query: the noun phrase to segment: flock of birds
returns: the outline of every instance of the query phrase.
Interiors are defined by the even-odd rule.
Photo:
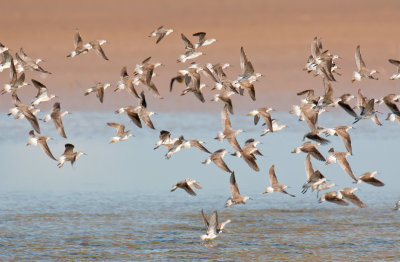
[[[305,168],[307,179],[302,188],[302,193],[306,193],[310,188],[318,193],[334,186],[319,170],[313,170],[311,158],[327,163],[338,163],[355,184],[363,182],[380,187],[385,185],[375,177],[377,171],[367,172],[356,178],[347,159],[353,154],[349,130],[353,126],[337,126],[333,128],[326,128],[318,125],[318,118],[327,108],[339,106],[354,118],[354,124],[363,119],[370,119],[378,125],[382,125],[379,120],[374,105],[383,103],[390,109],[387,120],[400,122],[400,112],[396,104],[400,100],[400,95],[389,94],[380,99],[367,98],[358,90],[357,105],[352,106],[348,103],[355,97],[347,93],[335,99],[332,83],[336,81],[335,77],[340,76],[336,62],[339,56],[323,49],[321,39],[315,37],[311,44],[311,53],[303,69],[312,75],[321,77],[325,93],[318,97],[312,89],[302,91],[296,94],[303,97],[298,105],[294,105],[290,113],[296,115],[300,121],[305,121],[310,130],[303,137],[309,140],[293,150],[292,153],[305,153]],[[264,155],[256,148],[260,141],[250,138],[241,146],[235,137],[244,130],[233,128],[230,119],[234,112],[231,96],[236,95],[244,96],[246,90],[251,100],[256,101],[255,83],[262,74],[255,72],[253,65],[246,55],[243,46],[240,50],[240,60],[241,74],[235,79],[229,79],[224,70],[230,65],[226,63],[210,64],[198,64],[194,62],[188,67],[179,71],[170,81],[170,92],[176,83],[184,83],[185,89],[181,92],[181,96],[191,93],[201,102],[206,102],[201,90],[206,86],[201,80],[201,74],[213,82],[212,90],[217,90],[212,100],[223,105],[221,116],[223,130],[214,138],[220,141],[226,140],[235,151],[232,155],[243,159],[252,170],[259,171],[256,156]],[[10,80],[1,91],[2,95],[11,94],[12,101],[15,106],[9,110],[9,115],[14,115],[16,119],[26,118],[32,126],[27,145],[40,145],[47,156],[57,161],[60,168],[68,161],[72,164],[85,153],[74,151],[74,145],[69,143],[65,144],[65,151],[59,158],[54,157],[47,143],[50,137],[40,135],[40,125],[36,115],[40,110],[38,106],[51,100],[57,96],[50,94],[48,88],[41,82],[31,78],[32,85],[39,91],[29,104],[22,103],[17,94],[20,89],[28,84],[25,80],[25,71],[35,71],[45,74],[52,74],[38,65],[43,60],[30,58],[21,48],[13,57],[6,46],[0,43],[0,71],[10,69]],[[142,123],[152,129],[156,129],[150,117],[155,113],[147,111],[147,104],[144,90],[139,93],[136,89],[141,85],[157,98],[163,99],[152,78],[156,75],[154,71],[162,63],[153,63],[150,56],[135,67],[132,74],[128,74],[127,67],[123,67],[115,91],[125,90],[139,101],[136,105],[118,108],[115,113],[121,114],[125,113],[134,124],[142,129]],[[206,164],[214,163],[219,169],[230,174],[230,184],[231,196],[226,202],[225,207],[246,203],[251,197],[241,195],[234,173],[223,159],[228,152],[225,148],[212,152],[203,146],[203,142],[195,139],[187,139],[182,136],[174,137],[166,130],[161,130],[155,149],[163,146],[168,150],[164,156],[168,159],[181,150],[194,147],[210,155],[201,163]],[[200,32],[192,35],[198,38],[198,42],[194,44],[182,33],[181,38],[184,44],[185,52],[177,57],[177,63],[183,63],[202,55],[201,49],[217,41],[206,37],[206,33]],[[340,190],[325,193],[319,198],[319,202],[326,201],[341,205],[349,205],[348,201],[361,208],[366,208],[365,203],[354,194],[358,187],[347,187]],[[102,47],[106,40],[96,40],[84,43],[77,28],[74,34],[74,49],[67,57],[72,58],[94,50],[102,59],[109,60]],[[267,128],[262,131],[261,136],[281,130],[286,127],[271,116],[272,108],[264,107],[250,111],[248,115],[254,117],[255,126],[262,120]],[[216,238],[230,220],[219,224],[217,211],[213,212],[208,221],[202,209],[201,214],[208,232],[200,237],[204,241]],[[375,75],[377,71],[366,67],[361,55],[360,46],[356,47],[355,56],[357,70],[353,74],[352,82],[367,79],[378,79]],[[69,111],[61,111],[61,103],[55,102],[52,111],[42,119],[45,123],[52,120],[60,136],[67,138],[62,119]],[[347,152],[340,152],[330,148],[329,156],[325,158],[318,149],[319,145],[331,142],[321,135],[339,137],[343,142]],[[287,186],[278,182],[274,164],[269,169],[269,177],[270,186],[266,187],[264,194],[278,192],[296,197],[286,191]],[[110,143],[127,140],[132,136],[123,124],[112,122],[106,124],[117,130],[116,135],[112,137]],[[188,178],[175,184],[171,190],[182,189],[191,195],[196,195],[194,188],[199,189],[203,188],[195,180]],[[112,85],[100,82],[85,91],[85,96],[95,93],[102,104],[105,90]],[[174,31],[161,26],[152,32],[148,37],[157,37],[156,44]],[[391,81],[400,78],[400,61],[389,59],[389,62],[397,67],[397,72],[390,77]],[[400,201],[396,204],[396,209],[400,211]],[[361,113],[356,112],[357,107]]]

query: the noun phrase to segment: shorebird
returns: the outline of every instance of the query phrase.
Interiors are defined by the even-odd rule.
[[[187,88],[182,91],[181,96],[185,95],[189,92],[193,93],[203,104],[205,101],[204,97],[201,91],[201,89],[205,86],[200,84],[200,74],[195,70],[197,69],[189,68],[191,69],[187,70],[185,75],[184,76],[185,83]],[[171,91],[172,89],[172,82],[171,84]]]
[[[161,139],[157,142],[155,147],[153,148],[154,150],[158,148],[162,145],[165,146],[169,151],[173,146],[173,144],[179,139],[177,138],[171,138],[171,135],[169,131],[165,130],[161,130],[160,132],[159,139]]]
[[[311,44],[311,54],[309,57],[304,69],[309,73],[316,70],[316,75],[320,75],[330,81],[336,81],[332,73],[338,67],[333,63],[334,59],[340,58],[339,56],[330,54],[327,50],[323,50],[322,45],[321,39],[315,36]]]
[[[71,57],[71,58],[83,53],[87,53],[89,50],[83,43],[83,41],[81,37],[78,29],[75,29],[74,36],[74,44],[75,50],[70,53],[67,57]]]
[[[348,126],[338,126],[332,129],[326,128],[324,131],[324,133],[328,136],[333,136],[333,135],[337,136],[341,139],[345,146],[348,152],[352,155],[352,150],[350,134],[347,131],[353,128],[354,127]]]
[[[312,190],[312,191],[317,190],[317,197],[319,192],[319,191],[325,189],[332,187],[335,184],[330,184],[330,186],[328,187],[326,183],[327,180],[322,174],[319,170],[314,171],[311,161],[310,154],[307,154],[307,156],[305,162],[305,169],[307,177],[307,181],[303,184],[302,188],[303,188],[302,192],[303,194],[307,192],[307,191],[311,186]]]
[[[232,196],[226,202],[225,207],[229,207],[233,205],[240,204],[245,204],[247,200],[252,199],[248,196],[244,196],[240,195],[240,194],[237,183],[235,177],[234,172],[232,172],[230,178],[230,189]]]
[[[176,153],[182,149],[183,148],[182,145],[183,144],[185,140],[183,136],[180,136],[178,139],[174,140],[174,141],[170,147],[170,148],[166,154],[165,153],[165,158],[168,159],[170,159],[172,155]]]
[[[210,100],[215,102],[222,101],[226,105],[228,109],[231,114],[234,114],[233,109],[232,101],[230,97],[231,96],[234,94],[235,94],[235,92],[226,90],[222,90],[224,91],[220,91],[220,93],[214,95],[214,98]]]
[[[232,127],[230,119],[228,112],[227,106],[225,104],[224,108],[221,113],[222,124],[224,128],[224,132],[218,132],[217,137],[214,139],[218,139],[222,143],[223,139],[227,139],[227,140],[234,150],[235,149],[236,151],[240,151],[242,150],[236,138],[237,134],[238,134],[244,131],[242,129],[234,130]]]
[[[180,188],[184,190],[189,194],[195,196],[196,196],[196,194],[192,187],[193,186],[198,189],[202,189],[202,188],[196,181],[189,178],[186,179],[181,181],[177,183],[172,187],[171,192],[175,191],[178,188]]]
[[[204,241],[206,241],[211,240],[215,238],[221,233],[225,226],[227,224],[231,222],[229,219],[221,223],[218,222],[218,216],[217,211],[214,211],[209,221],[207,219],[204,214],[203,210],[201,210],[201,214],[205,225],[207,229],[207,231],[205,235],[201,235],[200,238]]]
[[[111,122],[108,122],[107,125],[116,129],[117,129],[117,132],[115,136],[111,138],[110,144],[118,141],[122,141],[126,140],[133,135],[129,133],[129,130],[125,131],[125,125]]]
[[[354,190],[355,191],[359,189],[356,187],[352,188],[345,188],[339,191],[345,199],[349,200],[352,203],[357,206],[361,208],[366,208],[367,206],[354,194]]]
[[[254,69],[251,62],[248,60],[243,47],[241,47],[240,54],[240,65],[242,73],[242,74],[238,76],[237,81],[237,82],[241,82],[247,80],[251,83],[255,81],[258,77],[263,76],[259,73],[255,73]]]
[[[310,129],[313,133],[318,133],[318,130],[316,125],[318,120],[318,117],[321,111],[325,109],[318,109],[315,105],[311,104],[301,104],[299,108],[304,120],[305,120]]]
[[[265,107],[263,108],[259,108],[248,113],[249,116],[254,116],[254,124],[257,125],[261,116],[266,125],[270,131],[268,132],[272,132],[274,131],[273,128],[271,116],[269,112],[273,110],[272,108]]]
[[[180,55],[178,59],[177,60],[178,64],[180,62],[185,63],[187,60],[196,58],[197,57],[203,54],[202,52],[196,52],[194,46],[182,33],[181,36],[183,42],[185,46],[185,53]]]
[[[86,155],[85,153],[81,152],[73,152],[74,146],[73,144],[68,143],[66,144],[65,145],[65,150],[63,154],[57,160],[60,162],[56,165],[60,168],[64,165],[65,161],[70,161],[72,166],[76,160],[82,155]]]
[[[251,141],[247,140],[245,144],[245,145],[241,151],[237,151],[231,155],[241,158],[247,163],[249,167],[256,171],[260,170],[256,162],[256,157],[253,155],[256,154],[262,155],[255,146],[260,142],[253,139],[249,139],[253,141]]]
[[[278,120],[276,119],[272,119],[272,129],[274,133],[281,131],[282,129],[286,127],[286,125],[284,124],[278,124]],[[271,132],[269,128],[265,129],[263,129],[262,132],[261,136],[263,136]]]
[[[337,162],[344,171],[353,179],[355,183],[358,183],[359,180],[355,177],[350,165],[346,159],[350,154],[349,152],[335,152],[333,148],[332,148],[328,151],[331,155],[327,157],[326,161],[326,165],[330,164],[331,163],[335,163]]]
[[[114,92],[120,90],[126,89],[130,94],[140,99],[140,98],[134,86],[134,78],[128,75],[126,66],[125,66],[121,69],[120,78],[121,80],[117,82],[117,87],[114,91]]]
[[[392,64],[397,67],[397,73],[394,74],[390,76],[389,80],[395,80],[400,78],[400,61],[392,59],[387,60]]]
[[[198,44],[197,42],[194,46],[196,49],[201,47],[202,46],[206,46],[211,44],[215,42],[217,40],[214,38],[207,39],[205,38],[206,34],[205,32],[197,32],[199,33],[194,33],[193,36],[195,36],[199,37]]]
[[[51,114],[45,116],[44,121],[47,122],[51,119],[53,119],[53,121],[58,132],[62,137],[67,138],[64,128],[62,120],[62,117],[70,113],[67,111],[61,112],[61,111],[60,103],[58,102],[55,103],[54,103]]]
[[[376,114],[377,112],[378,111],[374,110],[374,105],[375,101],[374,99],[370,99],[366,105],[365,107],[361,107],[361,111],[360,115],[356,117],[354,122],[352,123],[354,124],[358,122],[358,121],[362,119],[366,119],[370,118],[374,123],[380,126],[382,126],[382,125],[378,118]]]
[[[317,107],[318,106],[320,108],[331,106],[332,107],[336,107],[341,99],[339,98],[335,99],[333,95],[333,89],[329,81],[326,81],[324,77],[323,79],[323,83],[325,90],[325,95],[319,99]]]
[[[358,179],[359,180],[358,183],[363,182],[367,183],[371,185],[379,187],[384,186],[384,183],[374,177],[378,172],[377,171],[373,171],[371,172],[367,172],[361,175]]]
[[[331,202],[336,204],[341,205],[347,206],[350,204],[344,200],[343,197],[342,193],[339,191],[331,191],[326,193],[319,199],[319,203],[321,203],[325,201]]]
[[[44,61],[40,58],[34,59],[30,57],[24,52],[22,48],[21,48],[18,53],[16,53],[15,57],[18,63],[16,66],[16,70],[19,72],[26,71],[37,71],[43,73],[51,74],[51,73],[45,70],[40,66],[38,64],[42,61]]]
[[[90,50],[92,49],[101,57],[106,60],[109,60],[105,54],[101,46],[102,45],[108,41],[104,40],[94,40],[89,42],[85,44],[84,45],[78,29],[76,29],[74,35],[74,44],[75,50],[74,50],[66,57],[71,57],[71,58],[82,53],[86,53]]]
[[[378,73],[377,71],[373,69],[371,70],[366,68],[366,66],[361,56],[360,50],[360,46],[359,44],[356,48],[355,55],[355,59],[358,71],[353,72],[353,75],[352,82],[359,81],[360,81],[364,78],[375,79],[373,80],[378,80],[378,78],[374,77],[373,74]]]
[[[31,104],[34,106],[36,106],[40,104],[40,103],[47,102],[56,97],[56,95],[52,94],[49,97],[48,93],[48,90],[46,86],[37,80],[31,79],[32,83],[33,83],[34,87],[38,89],[38,91],[34,99],[32,100]]]
[[[29,133],[30,137],[31,136],[28,141],[27,146],[32,145],[36,146],[39,144],[42,149],[46,155],[47,155],[52,159],[57,161],[57,160],[53,155],[50,150],[48,146],[47,141],[51,139],[50,137],[42,136],[36,136],[33,129]]]
[[[9,84],[5,84],[4,87],[1,92],[1,95],[15,91],[24,86],[28,85],[29,84],[25,82],[25,73],[22,73],[18,78],[18,75],[15,68],[14,61],[11,57],[10,68],[10,77],[11,79]]]
[[[307,142],[302,145],[294,149],[291,153],[295,153],[297,154],[301,152],[308,153],[309,153],[316,159],[322,161],[326,161],[322,154],[320,153],[316,147],[320,145],[320,143],[315,143]]]
[[[166,36],[167,36],[173,32],[173,29],[164,29],[163,26],[160,26],[160,27],[153,31],[149,36],[150,37],[157,37],[157,39],[156,44],[157,44]]]
[[[90,94],[95,92],[97,97],[101,103],[103,103],[104,93],[104,91],[111,85],[108,83],[104,83],[98,82],[95,86],[87,89],[84,94],[86,96]]]
[[[204,164],[209,164],[212,162],[220,168],[220,169],[229,173],[233,173],[232,172],[226,164],[223,159],[223,158],[227,152],[227,150],[225,149],[219,149],[211,154],[206,160],[201,163]]]
[[[285,190],[287,187],[286,185],[280,184],[279,183],[276,176],[275,172],[275,168],[274,165],[272,165],[269,170],[269,176],[268,176],[271,186],[266,187],[264,194],[276,192],[280,192],[286,194],[287,194],[292,197],[295,197],[295,195],[290,194]]]
[[[36,132],[40,134],[40,127],[38,121],[36,117],[32,112],[32,107],[22,104],[22,103],[18,97],[17,95],[17,91],[15,89],[12,93],[12,96],[13,102],[16,107],[16,109],[17,113],[21,113],[30,123],[32,127]]]
[[[152,129],[155,129],[153,124],[150,118],[150,116],[154,114],[154,112],[147,112],[146,108],[147,104],[145,98],[143,90],[140,95],[140,97],[141,97],[139,101],[138,106],[129,106],[121,108],[120,108],[114,112],[119,114],[123,113],[126,113],[129,117],[133,123],[135,123],[138,127],[142,128],[141,120],[143,120],[146,125]]]
[[[159,66],[163,64],[159,63],[151,63],[150,61],[151,57],[147,57],[141,64],[137,64],[135,68],[135,73],[134,71],[135,77],[133,82],[136,86],[140,83],[146,87],[149,91],[153,93],[155,97],[159,99],[163,99],[163,98],[160,94],[154,82],[152,80],[154,74],[155,76],[154,69]]]

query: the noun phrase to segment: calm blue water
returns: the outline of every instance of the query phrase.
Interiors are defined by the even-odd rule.
[[[225,159],[229,167],[234,170],[241,194],[253,197],[246,205],[224,208],[225,200],[230,196],[229,175],[212,164],[201,165],[208,155],[195,149],[184,149],[166,161],[164,148],[153,150],[160,129],[169,129],[174,137],[182,134],[186,137],[204,140],[209,151],[226,148],[233,153],[229,145],[213,139],[221,127],[220,114],[161,113],[152,117],[156,130],[135,127],[124,114],[77,112],[64,118],[64,123],[68,139],[60,138],[52,123],[41,123],[42,134],[54,137],[48,144],[56,158],[62,153],[66,142],[74,143],[76,151],[82,151],[89,154],[80,158],[73,167],[68,163],[61,169],[37,147],[26,146],[30,124],[25,120],[8,119],[3,113],[0,118],[1,132],[0,187],[0,260],[43,260],[74,261],[97,260],[127,261],[132,260],[256,260],[260,261],[271,260],[397,260],[400,255],[399,213],[391,210],[400,197],[398,173],[396,159],[400,128],[397,124],[384,121],[384,126],[378,128],[369,120],[358,122],[355,130],[350,130],[354,155],[348,159],[356,176],[368,171],[379,170],[377,177],[387,184],[380,189],[366,184],[359,184],[356,193],[367,205],[366,210],[353,206],[343,207],[328,203],[319,204],[314,193],[300,194],[301,186],[306,180],[304,165],[305,154],[290,154],[291,150],[302,143],[301,139],[307,130],[306,124],[283,112],[272,114],[289,127],[280,132],[260,137],[261,125],[254,127],[252,118],[239,111],[232,118],[233,129],[242,128],[247,132],[238,135],[240,144],[252,137],[261,140],[260,151],[265,155],[257,159],[261,172],[252,171],[243,160],[227,155]],[[226,231],[210,244],[202,245],[200,237],[205,231],[200,212],[202,208],[209,217],[213,210],[218,210],[220,220],[231,219]],[[354,185],[346,173],[336,164],[328,165],[312,159],[313,166],[338,185],[334,190]],[[289,185],[288,192],[295,194],[296,198],[276,193],[267,195],[261,194],[267,185],[268,168],[274,163],[279,182]],[[170,193],[170,188],[178,181],[189,177],[195,179],[204,187],[195,198],[180,190]],[[104,123],[111,121],[124,123],[135,136],[126,141],[108,144],[115,131]],[[321,125],[330,127],[352,123],[351,117],[333,112],[320,118]],[[332,144],[319,147],[324,156],[332,145],[338,151],[346,150],[338,137],[331,137]]]

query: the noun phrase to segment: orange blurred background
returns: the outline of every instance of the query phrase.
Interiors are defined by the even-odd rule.
[[[391,92],[397,92],[400,82],[388,80],[389,76],[396,71],[395,67],[388,63],[387,58],[400,59],[400,37],[398,26],[400,1],[311,1],[167,1],[161,0],[139,1],[11,1],[3,2],[0,28],[1,42],[10,48],[12,55],[22,47],[28,55],[35,58],[39,57],[45,60],[40,66],[54,74],[45,75],[35,72],[26,72],[28,83],[32,77],[46,84],[50,91],[59,96],[63,108],[79,110],[110,110],[120,106],[137,103],[136,99],[124,92],[118,93],[112,92],[119,77],[122,66],[127,66],[131,74],[135,65],[150,55],[154,62],[162,62],[165,66],[156,69],[155,83],[165,99],[158,100],[147,94],[149,107],[156,110],[182,110],[207,111],[221,106],[210,102],[203,105],[193,96],[178,96],[184,85],[176,85],[172,94],[168,92],[170,79],[175,76],[178,70],[186,68],[191,61],[181,64],[176,63],[177,56],[185,51],[179,33],[183,33],[194,42],[198,39],[190,35],[204,30],[209,38],[216,38],[217,42],[202,49],[207,53],[194,61],[201,63],[228,62],[233,66],[226,70],[229,78],[235,79],[240,72],[239,59],[239,47],[243,46],[256,71],[265,75],[256,84],[257,101],[253,103],[249,98],[235,98],[237,104],[249,103],[252,107],[268,105],[281,110],[288,110],[291,104],[300,100],[294,93],[307,88],[314,88],[318,95],[323,93],[322,80],[306,73],[302,69],[310,53],[310,44],[314,36],[322,37],[323,47],[342,57],[338,62],[342,74],[333,85],[336,97],[345,92],[356,93],[358,88],[363,88],[367,96],[382,96]],[[93,52],[70,59],[65,56],[73,50],[73,35],[75,28],[79,29],[84,42],[97,39],[105,39],[109,42],[102,46],[110,61],[105,61]],[[379,70],[379,81],[367,80],[354,84],[350,82],[352,73],[355,69],[354,52],[357,44],[361,44],[361,52],[368,68]],[[106,91],[104,104],[100,104],[94,95],[83,97],[84,90],[99,81],[112,83],[112,87]],[[174,29],[173,33],[156,45],[156,39],[147,36],[160,25]],[[19,92],[24,103],[28,103],[36,91],[31,86]],[[1,109],[13,106],[8,94],[0,97]],[[9,82],[8,69],[0,74],[0,85]],[[53,102],[41,106],[42,111],[49,110]],[[212,92],[205,91],[206,100],[212,99]],[[206,84],[211,85],[210,81],[204,77]]]

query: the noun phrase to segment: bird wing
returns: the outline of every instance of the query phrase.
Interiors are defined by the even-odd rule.
[[[306,134],[305,133],[304,137],[322,144],[327,144],[331,142],[329,140],[324,138],[313,132],[310,132]]]
[[[142,124],[140,119],[139,114],[132,110],[127,110],[127,114],[129,118],[130,118],[132,122],[140,128],[142,128]]]
[[[358,70],[359,71],[365,68],[366,67],[364,62],[361,56],[360,50],[360,46],[359,44],[356,48],[355,57],[356,63]]]
[[[146,125],[152,129],[156,129],[155,128],[145,108],[143,107],[141,107],[139,112],[139,116],[141,120],[142,119]]]
[[[400,61],[392,59],[387,60],[392,64],[397,67],[398,73],[400,73]]]
[[[273,187],[275,185],[279,184],[275,173],[274,165],[272,165],[269,170],[269,178],[268,176],[271,186]]]
[[[74,145],[69,143],[65,144],[65,149],[63,154],[68,154],[73,153]]]
[[[28,108],[29,107],[23,106],[18,106],[19,109],[25,117],[30,123],[32,127],[36,132],[40,134],[40,127],[38,121],[36,117]]]
[[[310,154],[307,154],[305,161],[305,169],[308,181],[309,179],[310,181],[310,179],[314,172],[314,170],[312,166]]]
[[[46,92],[48,91],[46,90],[48,90],[46,86],[40,82],[34,79],[31,79],[32,83],[33,83],[34,87],[38,89],[38,94],[37,92],[36,98],[37,98],[42,94]]]
[[[347,131],[339,129],[335,129],[336,133],[343,142],[345,146],[347,151],[352,155],[352,150],[351,139],[349,133]]]
[[[244,161],[249,165],[249,167],[256,171],[259,171],[260,170],[255,160],[257,159],[253,156],[255,155],[249,154],[251,155],[247,155],[243,156]]]
[[[208,229],[209,225],[209,223],[203,211],[203,208],[201,211],[201,216],[202,214],[203,221],[207,229]]]
[[[77,28],[74,33],[74,45],[75,49],[79,49],[83,47],[83,42],[79,32]]]
[[[221,113],[222,125],[224,127],[224,131],[227,130],[231,130],[232,128],[231,122],[230,119],[228,112],[228,107],[229,106],[225,105]]]
[[[189,184],[185,182],[183,186],[181,187],[189,194],[195,196],[196,194],[190,186],[191,185],[187,185]]]
[[[394,95],[390,94],[388,95],[384,97],[383,96],[383,100],[386,106],[394,113],[399,112],[399,110],[397,106],[394,102],[393,100],[393,96]]]
[[[210,219],[209,224],[207,231],[207,235],[216,235],[217,233],[218,220],[218,216],[217,211],[214,211]]]
[[[194,47],[192,43],[186,38],[184,34],[181,34],[181,37],[183,42],[185,46],[186,51],[188,49],[194,49]]]
[[[384,186],[384,183],[381,181],[372,176],[368,177],[360,177],[359,179],[366,183],[370,184],[374,186],[378,186],[379,187]]]
[[[355,205],[361,208],[365,208],[367,207],[365,203],[364,203],[353,193],[349,192],[345,190],[340,190],[340,191],[344,198],[348,200],[354,204]]]
[[[239,191],[237,183],[235,177],[234,172],[232,172],[230,178],[230,188],[232,195],[232,199],[235,199],[240,198],[240,191]]]
[[[248,61],[243,47],[241,47],[240,54],[240,65],[242,73],[243,75],[245,72]]]
[[[270,131],[270,132],[274,132],[273,131],[272,119],[270,113],[266,112],[266,110],[261,110],[261,111],[259,110],[261,116],[265,122],[265,123]]]
[[[176,81],[181,82],[184,80],[184,76],[180,75],[177,76],[171,79],[170,84],[170,92],[172,92],[174,82]]]
[[[193,146],[204,152],[212,154],[211,153],[211,152],[204,147],[198,140],[189,140],[190,146]]]
[[[326,160],[322,154],[320,153],[318,149],[314,147],[314,149],[310,152],[312,156],[321,161],[326,161]]]
[[[311,44],[311,54],[314,59],[318,57],[319,57],[320,53],[320,51],[318,43],[318,38],[316,37],[315,36]]]
[[[198,189],[202,189],[202,188],[198,182],[194,180],[190,179],[188,179],[186,180],[189,186],[193,186],[192,185],[196,188]]]
[[[51,114],[51,118],[53,119],[55,126],[58,132],[62,137],[67,138],[62,121],[61,115],[60,112],[52,112]]]
[[[97,93],[97,95],[101,103],[103,103],[104,95],[104,86],[103,84],[99,84],[96,89]]]
[[[342,156],[338,157],[336,156],[337,161],[338,163],[341,167],[351,178],[357,182],[358,181],[356,177],[354,175],[349,163],[348,162],[345,157]]]
[[[225,150],[223,149],[222,149],[215,151],[211,156],[211,160],[221,169],[227,172],[232,173],[232,172],[222,158],[223,155]]]
[[[53,155],[51,152],[45,139],[38,139],[38,142],[42,149],[45,153],[47,155],[52,159],[55,160],[57,160]]]
[[[205,40],[205,37],[206,33],[204,32],[197,32],[199,33],[194,33],[193,36],[195,36],[199,37],[199,42],[198,40],[199,43]]]
[[[109,60],[105,54],[102,48],[98,42],[99,41],[93,41],[89,42],[89,43],[98,55],[102,57],[103,59],[108,60]]]
[[[339,100],[338,105],[343,109],[349,114],[354,117],[355,117],[359,116],[357,114],[349,104],[341,101],[340,102]]]

